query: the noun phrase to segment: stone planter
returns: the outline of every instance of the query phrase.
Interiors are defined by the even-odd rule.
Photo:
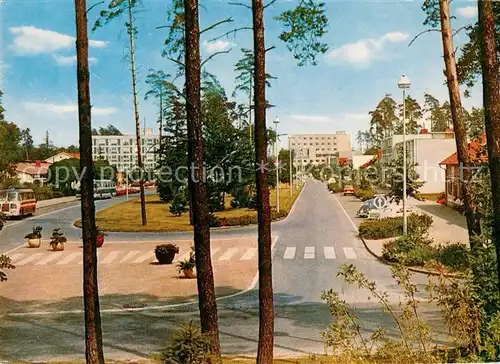
[[[99,248],[103,246],[104,240],[104,234],[98,234],[97,237],[96,244],[97,248]]]
[[[155,255],[157,259],[159,264],[170,264],[173,262],[176,253],[173,251],[172,251],[165,253],[159,253],[155,251]]]
[[[52,246],[52,250],[55,251],[63,251],[65,248],[65,244],[63,243],[58,243],[54,245],[50,245]]]
[[[36,238],[34,239],[28,239],[28,247],[31,248],[39,248],[41,245],[41,238]]]

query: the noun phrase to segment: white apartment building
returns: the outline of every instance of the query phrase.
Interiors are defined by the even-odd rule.
[[[137,165],[136,161],[137,157],[137,140],[135,135],[93,135],[93,156],[94,160],[103,159],[107,160],[110,164],[116,167],[119,172],[130,171],[134,169]],[[157,162],[159,157],[156,152],[159,146],[159,136],[154,134],[154,129],[150,128],[141,129],[142,156],[144,169],[149,170],[153,170],[157,168]]]
[[[343,131],[338,131],[335,133],[329,133],[293,134],[289,135],[289,145],[294,157],[293,162],[294,166],[311,164],[316,165],[323,164],[329,164],[333,157],[342,157],[347,155],[351,155],[351,135]]]

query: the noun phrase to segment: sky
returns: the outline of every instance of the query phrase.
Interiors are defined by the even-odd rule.
[[[279,134],[346,131],[354,135],[359,130],[367,130],[369,123],[369,113],[386,94],[390,94],[397,100],[403,98],[396,82],[405,73],[412,83],[409,94],[423,104],[424,93],[428,92],[443,102],[449,97],[444,83],[441,39],[438,31],[423,34],[409,47],[409,43],[414,36],[427,28],[423,26],[425,15],[421,8],[422,1],[347,1],[327,0],[329,28],[323,40],[330,49],[318,58],[318,66],[299,67],[280,39],[281,26],[273,18],[298,3],[293,0],[277,0],[265,13],[266,47],[275,46],[267,55],[267,71],[277,78],[267,92],[267,98],[275,107],[268,111],[268,125],[279,116]],[[24,128],[30,128],[36,143],[41,143],[47,130],[54,145],[65,146],[78,143],[74,3],[70,0],[0,0],[0,88],[4,93],[3,101],[7,119]],[[127,59],[127,37],[124,18],[119,18],[95,32],[89,31],[92,113],[93,128],[113,124],[125,134],[133,134],[134,120],[130,71]],[[200,0],[200,23],[202,29],[223,19],[232,18],[233,22],[202,34],[201,52],[203,60],[213,52],[227,50],[231,52],[215,57],[206,64],[206,70],[217,76],[230,96],[234,88],[234,65],[241,56],[241,48],[252,48],[252,31],[244,30],[216,41],[212,39],[234,28],[251,26],[251,11],[245,7],[230,5],[228,1]],[[142,126],[155,127],[157,105],[153,100],[143,100],[148,87],[144,82],[150,68],[173,73],[175,65],[161,56],[167,29],[158,27],[167,24],[166,15],[172,0],[142,0],[136,19],[138,34],[136,42],[136,59],[138,75],[139,107]],[[451,4],[454,30],[477,21],[476,2],[455,0]],[[482,105],[480,86],[476,86],[463,104],[468,108]],[[104,5],[98,5],[88,13],[90,29]],[[468,40],[462,31],[454,38],[456,47]],[[99,1],[87,0],[88,8]]]

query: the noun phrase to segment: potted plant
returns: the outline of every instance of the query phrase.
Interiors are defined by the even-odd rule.
[[[179,247],[173,244],[161,244],[156,246],[155,250],[155,254],[159,264],[170,264],[174,261],[175,255],[179,253]]]
[[[104,237],[108,234],[106,234],[100,230],[101,229],[97,226],[96,225],[97,234],[96,245],[99,249],[104,243]]]
[[[178,263],[178,271],[179,273],[183,273],[185,278],[195,278],[196,276],[194,272],[195,265],[195,256],[193,251],[192,251],[189,258],[185,260]],[[193,247],[192,250],[194,250]]]
[[[31,248],[39,248],[41,244],[42,235],[41,232],[43,228],[40,226],[36,226],[35,228],[34,226],[32,232],[26,235],[25,237],[28,241],[28,246]]]
[[[52,234],[50,243],[49,243],[52,248],[53,251],[62,251],[64,250],[67,239],[64,235],[64,233],[60,232],[59,228],[55,229],[54,229]]]

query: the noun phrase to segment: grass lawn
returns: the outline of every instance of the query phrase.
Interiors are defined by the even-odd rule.
[[[179,217],[173,216],[169,210],[170,204],[162,203],[158,196],[148,196],[146,199],[147,223],[146,227],[141,225],[141,218],[140,199],[136,198],[103,210],[96,213],[96,221],[98,226],[105,231],[136,232],[158,232],[181,231],[191,231],[192,227],[189,223],[189,214],[188,212]],[[291,197],[290,192],[289,185],[282,184],[280,187],[280,210],[289,212],[299,193],[300,189],[295,188]],[[226,218],[252,215],[256,215],[256,211],[251,209],[243,208],[237,208],[235,209],[230,207],[230,198],[226,198],[226,210],[215,213],[220,218]],[[273,188],[270,192],[270,196],[271,208],[276,207],[276,192]],[[75,225],[81,226],[80,220]]]

